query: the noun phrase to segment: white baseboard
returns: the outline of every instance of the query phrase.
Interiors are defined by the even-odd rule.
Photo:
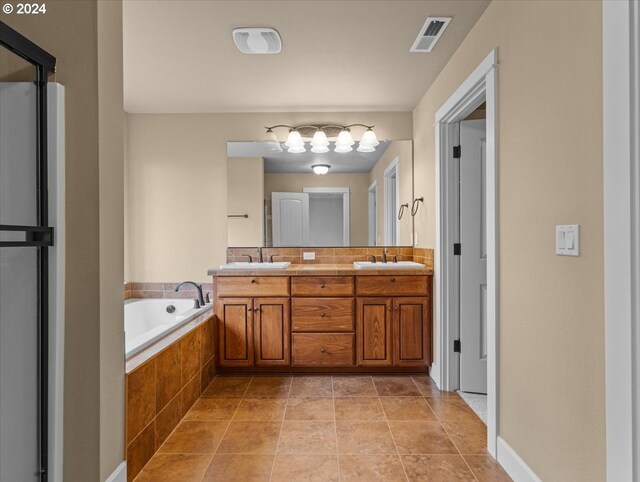
[[[440,367],[434,362],[431,366],[429,372],[430,377],[433,379],[439,389],[441,389],[440,371]]]
[[[541,482],[541,480],[535,473],[513,449],[504,439],[499,436],[497,438],[497,460],[512,479],[516,482]]]
[[[126,461],[123,461],[105,481],[106,482],[127,482],[127,468]]]

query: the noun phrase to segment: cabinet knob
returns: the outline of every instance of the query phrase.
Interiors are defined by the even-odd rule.
[[[251,283],[253,284],[257,282],[256,281],[255,279],[251,279]]]
[[[326,317],[326,313],[322,312],[320,316],[322,317]]]
[[[325,352],[326,354],[326,348],[322,347],[321,349],[320,347],[320,352],[324,354]]]
[[[396,306],[393,308],[397,311],[399,309],[398,306]]]
[[[395,282],[397,280],[395,278],[391,278],[390,280],[391,282]]]
[[[321,288],[325,288],[325,284],[323,282],[320,286]]]

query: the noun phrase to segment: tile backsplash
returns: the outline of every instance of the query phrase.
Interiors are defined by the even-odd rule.
[[[124,284],[124,300],[132,298],[180,298],[193,299],[197,298],[197,290],[191,285],[184,286],[179,292],[174,292],[177,282],[129,282]],[[208,291],[210,297],[213,298],[212,288],[212,283],[202,283],[204,297]]]
[[[368,261],[373,254],[380,261],[384,247],[351,247],[345,248],[337,247],[335,248],[263,248],[263,257],[266,262],[272,254],[275,261],[288,261],[294,264],[350,264],[356,261]],[[398,261],[413,261],[420,262],[432,268],[433,264],[433,249],[406,247],[387,247],[389,257],[397,256]],[[229,247],[227,251],[227,262],[247,261],[250,254],[255,262],[258,255],[256,248],[245,248]],[[306,252],[315,252],[315,260],[304,260],[302,254]]]

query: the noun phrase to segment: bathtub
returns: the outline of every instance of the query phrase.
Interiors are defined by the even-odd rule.
[[[125,301],[124,312],[125,338],[125,350],[127,359],[135,355],[175,330],[197,317],[212,309],[212,305],[208,304],[198,309],[194,309],[194,301],[189,299],[130,299]],[[172,314],[167,311],[171,305],[176,309]]]

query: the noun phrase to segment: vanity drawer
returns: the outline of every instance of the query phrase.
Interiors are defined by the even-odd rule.
[[[259,297],[263,297],[267,296],[272,297],[289,296],[289,277],[265,276],[243,277],[217,277],[217,297],[239,297],[244,296]]]
[[[295,296],[354,296],[354,278],[350,276],[319,277],[315,276],[302,276],[298,277],[292,277],[291,283],[292,295]]]
[[[292,327],[293,331],[312,332],[341,332],[354,330],[354,310],[355,302],[354,298],[292,298]]]
[[[431,278],[427,276],[400,276],[387,275],[383,276],[357,276],[357,292],[358,296],[430,296],[430,292]]]
[[[354,366],[354,334],[349,333],[294,333],[292,336],[292,365],[302,367],[341,367]]]

